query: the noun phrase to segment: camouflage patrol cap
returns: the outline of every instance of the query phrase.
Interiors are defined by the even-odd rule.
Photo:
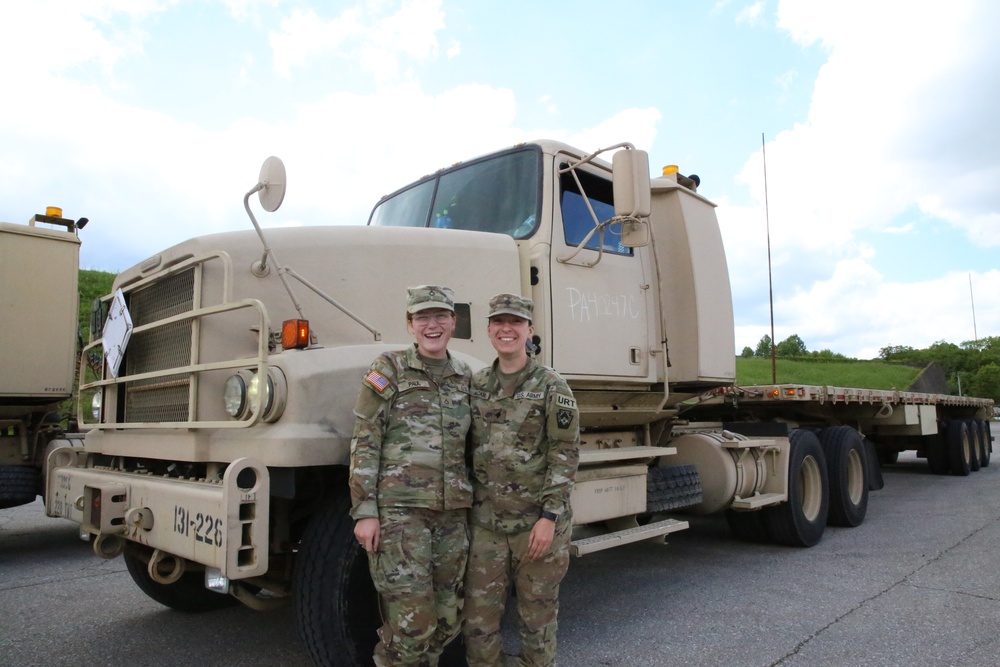
[[[450,288],[433,285],[422,285],[408,288],[408,295],[407,312],[413,314],[423,310],[434,308],[439,308],[454,312],[454,293]]]
[[[510,314],[531,321],[533,316],[533,303],[531,299],[519,295],[502,293],[495,296],[491,299],[489,304],[490,310],[488,319],[501,314]]]

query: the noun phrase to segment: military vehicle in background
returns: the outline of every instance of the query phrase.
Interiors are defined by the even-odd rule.
[[[369,665],[380,613],[364,555],[354,538],[347,481],[354,401],[374,356],[410,344],[403,313],[407,285],[442,284],[455,289],[458,325],[449,349],[478,369],[495,358],[485,330],[490,296],[515,291],[535,300],[535,354],[569,380],[581,412],[581,464],[573,496],[575,555],[663,537],[687,527],[691,514],[724,513],[737,538],[808,547],[819,542],[828,524],[853,527],[864,521],[870,490],[881,487],[878,459],[909,449],[927,458],[933,472],[963,474],[990,462],[992,401],[967,397],[817,386],[736,387],[733,312],[726,259],[714,205],[698,191],[699,180],[670,168],[651,180],[646,153],[624,143],[591,155],[555,141],[519,145],[438,171],[381,199],[366,225],[261,229],[249,203],[254,193],[267,212],[280,206],[286,188],[285,167],[275,158],[268,159],[243,203],[255,229],[193,238],[152,256],[120,274],[94,320],[107,322],[104,331],[93,331],[86,353],[104,352],[103,377],[81,385],[80,426],[88,431],[83,449],[59,448],[49,455],[46,512],[79,523],[101,557],[123,556],[135,583],[152,598],[176,610],[203,610],[239,602],[262,610],[284,602],[295,603],[303,642],[317,664]]]
[[[82,445],[82,435],[66,434],[76,426],[63,406],[73,393],[79,343],[78,308],[79,237],[77,231],[88,221],[63,218],[61,209],[49,207],[45,213],[33,216],[27,224],[0,222],[0,339],[3,349],[0,359],[0,508],[8,508],[33,502],[44,490],[43,466],[48,453],[56,447]]]

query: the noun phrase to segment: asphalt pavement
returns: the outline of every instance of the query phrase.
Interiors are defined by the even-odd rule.
[[[886,488],[871,494],[866,522],[856,528],[829,528],[817,547],[798,549],[733,541],[722,517],[691,518],[691,529],[670,535],[668,544],[643,543],[574,559],[562,588],[558,660],[560,667],[706,666],[749,667],[862,666],[993,667],[1000,663],[1000,461],[965,478],[931,476],[923,461],[904,455],[898,465],[885,468]],[[24,507],[0,510],[0,666],[110,665],[266,665],[309,666],[290,608],[265,613],[236,608],[205,614],[181,614],[162,607],[142,594],[131,580],[121,559],[106,561],[94,556],[71,522],[45,517],[40,501]]]

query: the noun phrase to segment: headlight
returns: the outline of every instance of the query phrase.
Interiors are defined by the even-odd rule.
[[[223,393],[223,400],[226,412],[232,419],[243,420],[247,419],[258,410],[259,404],[261,413],[261,421],[274,422],[280,417],[284,409],[287,395],[287,384],[284,374],[279,368],[267,368],[266,381],[262,382],[258,374],[249,369],[230,376],[225,383]]]
[[[99,422],[101,418],[102,398],[102,391],[99,390],[93,395],[91,403],[92,413],[93,419],[97,422]]]
[[[273,397],[273,383],[269,374],[263,388],[264,394],[259,404],[258,402],[262,384],[258,374],[254,374],[249,383],[247,393],[251,410],[254,410],[258,404],[262,406],[262,414],[267,415],[271,408]]]
[[[227,413],[232,418],[236,419],[241,417],[247,405],[248,392],[247,389],[247,384],[243,377],[239,375],[232,375],[225,381],[223,398],[224,406]]]

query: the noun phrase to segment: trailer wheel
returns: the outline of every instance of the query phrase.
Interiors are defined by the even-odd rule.
[[[829,503],[828,524],[836,526],[855,527],[863,522],[867,511],[869,488],[867,462],[864,441],[859,432],[848,426],[836,426],[823,429],[819,435],[827,465],[827,470],[829,477]]]
[[[926,436],[926,440],[927,444],[925,450],[927,462],[931,473],[938,475],[947,475],[950,471],[950,458],[948,432],[948,425],[943,422],[939,422],[938,435]]]
[[[770,541],[763,517],[765,510],[751,511],[738,511],[727,508],[725,515],[727,523],[734,537],[744,542],[759,543],[765,543]]]
[[[230,595],[211,591],[204,587],[204,576],[202,572],[186,572],[173,584],[162,584],[152,579],[149,575],[147,562],[138,555],[130,551],[125,551],[123,557],[128,571],[134,582],[148,597],[165,606],[180,612],[192,613],[212,611],[238,605],[237,599]]]
[[[990,463],[990,443],[989,439],[990,435],[987,429],[987,423],[983,420],[971,420],[970,425],[970,429],[975,429],[978,434],[978,445],[979,443],[978,454],[980,468],[988,467]]]
[[[969,437],[970,455],[970,470],[973,472],[980,470],[981,466],[981,436],[977,422],[973,419],[966,420]]]
[[[294,588],[300,637],[309,655],[317,665],[371,665],[378,629],[382,624],[377,594],[370,576],[367,556],[354,537],[354,521],[349,515],[350,501],[347,493],[340,493],[311,518],[300,543],[294,571]]]
[[[971,448],[967,423],[962,420],[953,420],[948,423],[947,444],[950,468],[952,474],[958,476],[968,476],[971,471]]]
[[[791,451],[789,465],[788,502],[763,509],[764,519],[769,536],[777,543],[791,546],[810,547],[819,542],[825,529],[829,508],[828,474],[822,446],[815,433],[802,429],[795,429],[790,432]]]
[[[31,503],[35,500],[37,493],[37,485],[39,473],[37,469],[31,466],[11,465],[2,465],[0,469],[0,509],[10,508]]]
[[[990,464],[992,448],[992,439],[990,425],[988,421],[984,420],[979,420],[981,431],[981,442],[983,455],[982,458],[982,467],[988,467]]]
[[[702,502],[703,496],[702,486],[696,466],[689,464],[675,466],[650,468],[647,474],[647,502],[646,511],[650,513],[659,512],[665,512],[693,506]]]

